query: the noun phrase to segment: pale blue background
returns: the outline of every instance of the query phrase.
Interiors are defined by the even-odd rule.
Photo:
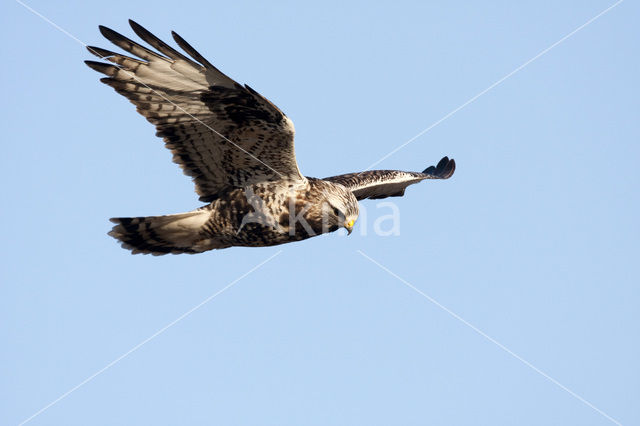
[[[281,247],[261,249],[232,249],[195,256],[133,257],[107,236],[110,216],[174,213],[199,207],[190,180],[181,174],[151,127],[126,100],[98,81],[99,76],[81,63],[91,56],[76,42],[11,0],[1,5],[2,86],[1,225],[0,424],[17,424],[260,262],[282,249],[281,255],[33,420],[32,425],[167,425],[190,424],[247,425],[604,425],[612,423],[356,253],[360,249],[625,425],[640,424],[639,206],[640,115],[639,3],[628,0],[383,163],[379,167],[419,170],[450,154],[459,164],[452,180],[415,185],[397,203],[401,210],[401,235],[396,237],[331,235]],[[132,17],[166,40],[173,28],[229,75],[254,87],[282,108],[297,124],[297,157],[304,174],[318,176],[361,170],[613,3],[609,1],[377,2],[286,2],[152,1],[50,2],[35,0],[28,4],[86,43],[111,48],[96,29],[101,23],[132,36],[125,19]],[[366,202],[374,218],[376,201]]]

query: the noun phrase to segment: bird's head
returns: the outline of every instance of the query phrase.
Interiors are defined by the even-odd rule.
[[[328,231],[331,232],[344,227],[350,235],[351,233],[359,214],[358,202],[352,192],[340,185],[335,185],[335,190],[327,192],[323,210],[323,221],[328,227]]]

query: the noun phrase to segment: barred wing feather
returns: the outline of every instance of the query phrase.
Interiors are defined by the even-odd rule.
[[[157,136],[162,137],[173,154],[173,160],[181,166],[185,174],[192,177],[201,201],[211,201],[224,191],[261,182],[288,179],[294,181],[305,180],[298,168],[294,151],[294,125],[281,110],[248,86],[242,86],[218,70],[177,34],[172,33],[175,40],[190,58],[163,42],[134,21],[128,21],[137,35],[160,53],[155,52],[102,25],[99,30],[108,40],[135,57],[119,54],[102,48],[87,47],[91,53],[111,63],[85,61],[89,67],[106,75],[101,81],[129,99],[146,119],[157,127]]]

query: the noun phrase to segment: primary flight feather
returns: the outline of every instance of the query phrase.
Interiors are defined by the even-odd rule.
[[[173,38],[189,57],[166,44],[137,23],[129,20],[132,30],[159,53],[141,45],[108,28],[99,26],[101,33],[115,45],[132,55],[128,56],[97,47],[87,47],[91,53],[108,62],[85,61],[89,67],[106,75],[101,81],[129,99],[146,119],[156,126],[157,132],[173,154],[173,159],[194,181],[200,200],[209,204],[191,212],[160,216],[110,219],[116,224],[109,233],[134,253],[166,254],[195,253],[235,246],[268,246],[297,241],[345,227],[350,233],[358,216],[358,200],[402,196],[407,186],[426,179],[448,179],[455,171],[455,162],[445,157],[435,167],[431,166],[421,173],[389,170],[376,170],[318,179],[303,177],[295,160],[293,123],[280,109],[247,85],[242,86],[218,70],[176,33],[172,32]]]

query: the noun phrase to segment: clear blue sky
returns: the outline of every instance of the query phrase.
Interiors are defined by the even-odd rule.
[[[90,56],[81,45],[17,3],[9,0],[1,3],[3,153],[0,157],[2,254],[0,262],[0,424],[18,424],[280,250],[281,254],[30,421],[32,425],[197,424],[242,425],[605,425],[614,423],[359,254],[360,250],[622,424],[640,424],[640,273],[638,269],[640,226],[640,85],[638,2],[624,2],[380,164],[380,168],[421,170],[446,154],[455,158],[459,167],[452,179],[413,186],[397,203],[402,216],[399,236],[330,235],[279,247],[260,249],[236,248],[194,256],[133,257],[107,236],[109,217],[182,212],[200,206],[189,179],[182,175],[152,128],[125,99],[98,82],[99,75],[81,63]],[[63,2],[27,1],[29,5],[85,43],[111,48],[96,29],[100,23],[132,36],[126,19],[133,18],[166,40],[174,29],[227,74],[263,93],[295,121],[298,162],[305,175],[320,177],[364,169],[614,3],[610,1],[377,2]],[[371,219],[388,211],[366,203]]]

